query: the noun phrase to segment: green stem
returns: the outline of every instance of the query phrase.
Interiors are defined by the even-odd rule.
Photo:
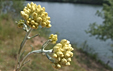
[[[24,65],[24,63],[28,56],[33,53],[41,53],[43,51],[39,50],[35,50],[30,52],[23,58],[20,68],[18,69],[21,70]]]
[[[29,35],[32,29],[30,28],[28,32],[27,31],[26,35],[23,40],[20,46],[19,53],[18,51],[17,58],[17,62],[16,67],[16,71],[19,71],[17,67],[18,67],[18,64],[20,68],[20,54],[23,47],[27,39],[27,38]]]
[[[35,53],[43,53],[48,54],[52,53],[52,49],[48,50],[43,50],[43,52],[41,48],[40,50],[35,50],[28,53],[23,59],[21,63],[21,65],[19,69],[20,70],[21,70],[25,63],[25,61],[30,54]],[[48,57],[50,61],[51,60],[52,62],[52,59],[49,55]]]
[[[20,48],[18,54],[20,54],[23,47],[27,39],[27,38],[29,35],[32,29],[30,29],[26,34],[26,35],[20,46]]]

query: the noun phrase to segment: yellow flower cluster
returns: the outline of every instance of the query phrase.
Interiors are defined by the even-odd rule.
[[[68,40],[64,39],[62,40],[61,41],[61,42],[57,44],[53,47],[53,58],[55,58],[55,65],[54,63],[56,69],[57,68],[61,68],[61,66],[66,66],[70,65],[71,57],[73,57],[73,53],[71,51],[75,50],[71,47],[71,46],[70,42]]]
[[[57,35],[55,34],[56,35],[51,34],[49,37],[49,38],[54,45],[58,39],[57,40]]]
[[[23,28],[24,20],[19,20],[19,21],[15,23],[17,23],[19,28]]]
[[[50,28],[51,26],[49,19],[50,21],[50,17],[48,17],[48,13],[46,12],[45,11],[45,7],[42,7],[41,9],[41,5],[37,5],[32,2],[31,3],[30,5],[28,2],[27,6],[22,10],[24,11],[21,11],[21,15],[26,21],[27,25],[31,27],[32,28],[37,29],[40,24],[43,28],[44,27]]]

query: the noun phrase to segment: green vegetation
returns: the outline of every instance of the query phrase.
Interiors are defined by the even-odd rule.
[[[99,24],[94,23],[89,25],[89,28],[86,32],[91,34],[91,36],[96,36],[96,38],[100,39],[106,41],[104,40],[111,39],[113,42],[113,0],[108,0],[110,5],[104,4],[103,3],[103,8],[101,12],[99,11],[97,11],[97,14],[98,16],[103,18],[104,19],[103,24],[97,25]]]
[[[14,24],[14,20],[12,20],[12,19],[8,17],[9,18],[8,20],[1,17],[0,20],[0,24],[1,22],[0,27],[6,26],[3,28],[1,28],[0,32],[1,36],[0,34],[0,40],[2,45],[0,45],[0,70],[3,71],[13,71],[14,68],[16,63],[16,57],[17,51],[19,48],[20,42],[22,41],[23,37],[25,34],[26,33],[21,30],[22,29],[17,28],[17,26],[18,25]],[[30,62],[26,65],[25,66],[23,69],[23,71],[32,71],[30,70],[37,71],[62,71],[60,70],[65,71],[87,71],[88,68],[89,70],[90,71],[101,71],[99,70],[103,69],[103,71],[109,70],[107,71],[112,71],[111,69],[104,67],[100,62],[98,66],[98,64],[99,63],[94,60],[93,60],[86,54],[80,50],[76,49],[76,45],[73,45],[74,49],[75,47],[74,53],[74,57],[72,59],[71,66],[67,67],[64,67],[59,70],[57,70],[53,68],[51,63],[50,62],[46,57],[41,55],[42,54],[35,54],[31,55],[28,59],[30,59]],[[39,39],[35,38],[32,40],[27,42],[25,46],[25,50],[27,47],[27,51],[26,49],[24,55],[28,52],[32,50],[32,47],[31,48],[29,44],[30,44],[34,47],[33,49],[37,49],[41,48],[40,43],[44,43],[47,40],[42,38],[42,39]],[[37,33],[38,35],[38,32],[34,30],[31,35],[35,34]],[[46,32],[40,30],[41,34],[42,32],[44,33],[40,35],[47,35],[45,34]],[[49,48],[53,48],[51,47],[55,45],[50,45],[46,48],[48,49]],[[6,33],[1,33],[1,32],[5,32]],[[86,47],[86,44],[83,45]],[[35,43],[36,41],[37,43],[37,44]],[[87,57],[88,59],[88,60],[86,59]],[[9,26],[10,24],[10,28]],[[42,41],[43,39],[43,42]],[[89,67],[90,66],[92,67]]]
[[[17,57],[16,59],[17,51],[19,50],[20,42],[22,41],[25,34],[22,29],[17,28],[17,24],[15,24],[14,20],[10,13],[11,12],[4,14],[0,14],[0,71],[14,71],[15,63],[16,65],[16,61]],[[25,66],[23,69],[23,71],[102,71],[100,70],[105,71],[111,71],[113,70],[102,65],[102,63],[99,63],[94,60],[95,58],[96,60],[96,54],[92,55],[88,53],[87,53],[81,49],[77,49],[76,46],[77,45],[73,45],[74,49],[75,47],[74,53],[74,57],[72,59],[71,66],[67,67],[64,67],[58,70],[57,70],[53,68],[51,63],[50,62],[46,57],[39,54],[33,54],[27,59],[30,59],[30,62],[26,65]],[[26,52],[20,57],[24,57],[22,56],[28,53],[27,52],[31,51],[33,49],[37,49],[41,48],[41,46],[46,40],[46,39],[50,33],[50,29],[48,30],[44,28],[40,28],[37,30],[33,30],[32,34],[30,35],[33,35],[37,33],[38,34],[40,34],[41,35],[37,37],[36,36],[33,40],[29,41],[26,42],[24,50],[25,48],[26,50],[22,52]],[[85,48],[89,49],[87,45],[86,44],[85,42],[83,49],[84,48],[86,50]],[[49,49],[47,48],[52,48],[53,46],[54,45],[50,45],[46,48]],[[34,48],[30,47],[31,44]],[[44,37],[39,37],[42,36]]]
[[[0,15],[10,13],[11,17],[12,15],[14,20],[16,16],[16,19],[19,17],[21,16],[19,15],[21,10],[23,10],[24,6],[24,1],[26,0],[18,0],[20,1],[14,0],[9,0],[11,1],[4,0],[0,0]]]
[[[38,0],[38,1],[45,1],[54,2],[65,2],[78,3],[91,4],[97,4],[102,5],[102,4],[107,2],[104,0]],[[28,0],[26,1],[30,1],[32,0]],[[37,1],[35,0],[32,1]]]
[[[78,48],[78,46],[77,48],[75,44],[73,44],[74,49],[75,48],[76,48],[76,52],[75,56],[78,62],[82,65],[83,64],[84,66],[84,63],[87,67],[86,68],[88,67],[89,69],[92,68],[97,68],[92,70],[94,71],[100,71],[100,67],[99,67],[95,65],[100,65],[102,68],[101,67],[102,71],[106,71],[106,69],[112,70],[112,68],[105,63],[99,59],[98,58],[98,54],[93,51],[95,50],[91,49],[92,48],[88,46],[86,41],[85,41],[82,46]],[[105,68],[105,69],[104,70],[104,68]]]

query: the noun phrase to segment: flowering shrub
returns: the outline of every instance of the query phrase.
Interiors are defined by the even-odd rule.
[[[50,21],[50,17],[48,17],[48,13],[46,12],[45,11],[45,7],[41,7],[41,5],[38,5],[38,6],[32,2],[31,3],[31,4],[28,3],[26,7],[22,10],[24,11],[21,11],[21,15],[24,19],[25,20],[21,20],[17,22],[16,20],[16,22],[19,28],[23,28],[26,32],[25,38],[23,40],[20,46],[17,57],[17,63],[15,69],[17,71],[21,71],[22,68],[25,64],[29,62],[30,61],[26,61],[27,58],[30,54],[35,53],[45,53],[46,57],[54,64],[54,67],[58,69],[59,68],[61,68],[61,66],[66,66],[70,65],[71,57],[73,57],[73,53],[71,51],[75,50],[71,47],[71,45],[69,41],[65,39],[61,40],[61,42],[56,44],[53,48],[54,49],[45,50],[45,48],[46,48],[48,44],[53,43],[51,44],[55,44],[58,39],[57,40],[57,35],[55,34],[56,35],[52,34],[50,35],[48,40],[43,44],[41,49],[37,50],[34,50],[30,52],[22,59],[20,58],[20,57],[21,52],[26,41],[27,40],[28,40],[37,36],[39,35],[37,34],[31,37],[29,35],[33,28],[34,29],[38,29],[39,26],[43,27],[41,28],[45,27],[50,28],[51,26],[49,19]],[[48,54],[53,54],[53,56],[52,57]],[[20,59],[22,60],[20,62]]]

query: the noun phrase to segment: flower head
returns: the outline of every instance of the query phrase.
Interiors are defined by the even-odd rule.
[[[17,22],[16,20],[16,24],[17,23],[19,28],[23,28],[24,22],[24,20],[20,20]]]
[[[54,45],[58,39],[57,40],[57,35],[55,34],[56,35],[51,34],[49,37],[49,38]]]
[[[61,42],[57,44],[53,47],[53,57],[55,60],[55,68],[61,68],[61,66],[66,66],[70,65],[71,57],[73,57],[73,53],[71,51],[75,50],[71,47],[71,46],[70,42],[68,40],[64,39],[62,40],[61,41]]]
[[[41,5],[37,5],[32,2],[31,3],[31,4],[28,3],[26,7],[25,6],[22,12],[21,10],[21,16],[26,20],[26,24],[32,28],[37,29],[40,24],[43,28],[44,27],[50,28],[51,26],[50,21],[50,17],[48,17],[48,13],[46,12],[45,11],[45,7],[41,7]]]

